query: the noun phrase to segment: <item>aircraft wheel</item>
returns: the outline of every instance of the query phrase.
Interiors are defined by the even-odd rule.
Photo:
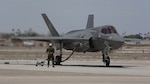
[[[38,66],[39,63],[37,62],[35,66]]]
[[[108,56],[105,61],[106,63],[106,67],[109,67],[110,63],[110,58]]]
[[[56,56],[55,65],[62,65],[60,64],[61,62],[61,56]]]

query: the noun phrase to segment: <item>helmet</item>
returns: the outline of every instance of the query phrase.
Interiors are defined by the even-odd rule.
[[[52,45],[52,43],[49,43],[50,48]]]

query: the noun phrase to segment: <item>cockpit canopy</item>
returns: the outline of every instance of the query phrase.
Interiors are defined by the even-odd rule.
[[[117,33],[116,29],[112,26],[103,26],[101,30],[101,33],[107,34],[116,33],[117,35]]]

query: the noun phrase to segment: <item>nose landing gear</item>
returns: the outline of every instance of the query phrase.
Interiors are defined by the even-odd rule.
[[[106,67],[109,67],[110,63],[110,57],[109,56],[105,56],[103,53],[103,62],[105,63]]]
[[[103,63],[104,62],[107,68],[108,67],[110,66],[110,58],[108,54],[109,53],[111,48],[108,42],[106,41],[104,42],[105,46],[106,46],[102,52]]]

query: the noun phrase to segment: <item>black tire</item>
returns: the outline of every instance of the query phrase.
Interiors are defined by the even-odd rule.
[[[55,65],[60,65],[61,61],[61,56],[56,56],[55,63]]]
[[[110,65],[110,58],[108,56],[105,61],[106,63],[106,67],[109,67]]]

